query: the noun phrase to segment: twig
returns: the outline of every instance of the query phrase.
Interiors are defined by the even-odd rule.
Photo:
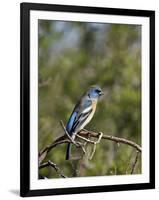
[[[96,144],[99,143],[102,137],[103,133],[100,132],[99,135],[99,137],[97,141],[93,141],[84,137],[83,137],[78,134],[76,134],[76,138],[77,137],[85,141],[86,143],[84,143],[84,146],[88,143],[90,143],[94,145],[93,148],[93,150],[90,156],[88,157],[90,161],[92,159],[96,149]],[[83,150],[85,154],[86,152],[84,148],[83,146]]]
[[[99,144],[102,138],[103,134],[103,133],[100,132],[99,135],[98,140],[95,142],[94,143],[93,150],[89,157],[89,160],[93,160],[92,159],[95,153],[96,149],[96,145],[98,142]]]
[[[136,155],[134,162],[132,166],[131,174],[133,174],[135,169],[136,164],[137,164],[139,153],[137,150]]]
[[[96,150],[96,144],[94,144],[92,153],[91,154],[89,157],[89,160],[93,160],[92,159]]]
[[[61,119],[60,123],[65,133],[70,141],[77,147],[81,147],[82,145],[82,144],[73,140],[73,139],[68,133]]]
[[[39,168],[40,169],[50,166],[55,169],[55,170],[59,176],[63,178],[67,178],[61,171],[59,167],[57,167],[57,165],[49,160],[48,161],[40,165]]]
[[[95,144],[95,141],[93,141],[81,136],[78,134],[76,134],[76,138],[77,137],[87,142],[88,143]]]
[[[127,166],[125,172],[127,174],[128,174],[129,166],[130,168],[131,159],[133,155],[134,151],[132,151],[129,157]]]
[[[81,142],[75,142],[77,141],[73,140],[72,136],[71,138],[67,131],[64,125],[62,120],[61,119],[60,123],[65,133],[69,139],[76,147],[80,147],[84,153],[85,155],[86,152],[84,148],[83,144],[79,143]]]
[[[75,143],[71,136],[69,135],[61,119],[60,123],[65,133],[69,139],[72,143]]]
[[[97,141],[93,141],[84,137],[83,137],[78,134],[76,134],[77,137],[87,142],[87,143],[91,143],[95,145],[95,144],[99,143],[103,135],[104,134],[100,132],[99,134],[98,132],[99,137]]]

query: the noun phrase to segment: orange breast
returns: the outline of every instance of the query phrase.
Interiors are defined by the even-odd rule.
[[[92,107],[94,112],[95,112],[97,103],[97,100],[92,100]]]

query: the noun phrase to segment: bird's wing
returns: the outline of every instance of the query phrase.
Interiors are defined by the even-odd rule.
[[[92,111],[92,101],[86,98],[82,98],[82,100],[75,106],[74,110],[71,115],[66,127],[67,130],[70,134],[71,136],[71,133],[76,132],[77,127],[81,127],[79,126],[85,121]]]
[[[72,127],[77,115],[77,112],[75,111],[73,111],[70,117],[66,127],[67,132],[71,135],[71,131]]]

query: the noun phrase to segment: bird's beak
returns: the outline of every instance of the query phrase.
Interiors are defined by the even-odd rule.
[[[102,92],[100,92],[100,96],[104,95],[104,93]]]

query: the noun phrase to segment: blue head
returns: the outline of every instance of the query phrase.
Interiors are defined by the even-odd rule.
[[[89,97],[90,98],[94,99],[98,99],[100,96],[104,94],[99,86],[91,86],[88,91],[87,93]]]

